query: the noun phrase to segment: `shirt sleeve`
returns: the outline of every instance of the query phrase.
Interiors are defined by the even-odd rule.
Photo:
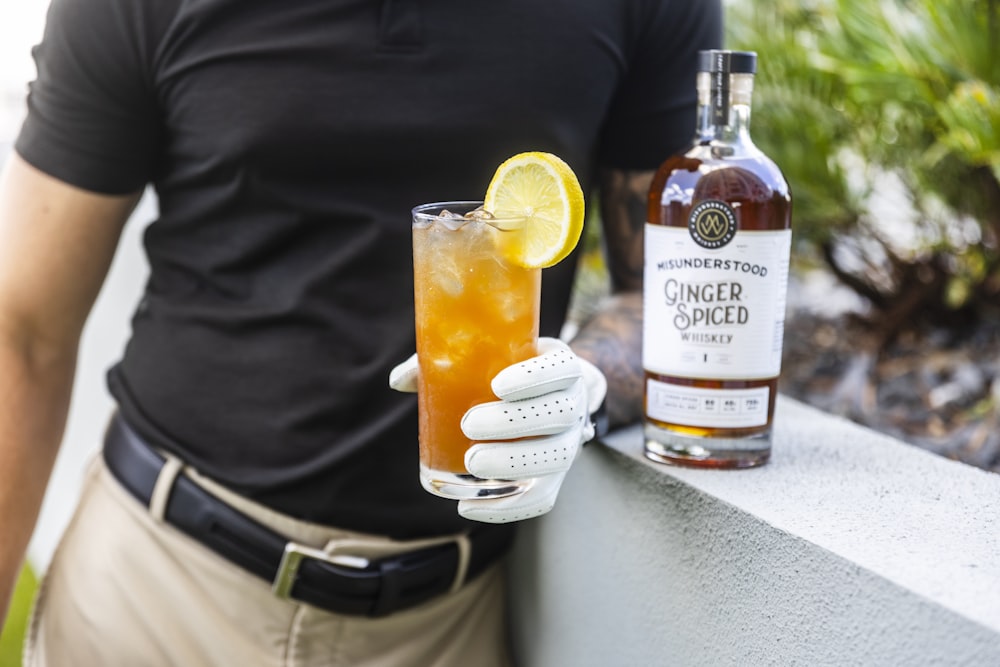
[[[638,37],[630,55],[628,69],[613,102],[601,141],[599,160],[602,166],[620,169],[649,170],[657,168],[666,158],[690,144],[695,133],[697,96],[695,85],[699,50],[722,48],[722,10],[719,0],[657,0],[645,3],[649,8],[640,25],[633,27]]]
[[[106,194],[124,194],[140,190],[152,177],[161,130],[151,72],[151,34],[142,14],[141,5],[156,5],[132,0],[52,0],[42,40],[33,50],[38,76],[30,85],[27,99],[28,113],[14,147],[28,163],[52,176],[77,187]]]

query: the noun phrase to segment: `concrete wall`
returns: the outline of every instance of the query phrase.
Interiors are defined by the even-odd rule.
[[[786,665],[1000,665],[1000,476],[943,459],[783,398],[778,405],[773,461],[763,468],[743,471],[709,471],[672,468],[645,460],[638,428],[612,434],[606,446],[588,445],[569,475],[554,512],[524,525],[511,565],[515,644],[524,667]]]

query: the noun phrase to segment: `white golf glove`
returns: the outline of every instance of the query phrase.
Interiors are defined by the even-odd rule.
[[[591,416],[603,403],[607,388],[606,380],[600,370],[575,354],[565,343],[553,338],[539,338],[539,355],[508,367],[497,374],[490,385],[499,400],[474,406],[464,414],[461,425],[466,437],[477,442],[466,452],[465,461],[469,473],[482,478],[532,481],[523,493],[502,498],[461,500],[458,507],[459,514],[468,519],[492,523],[504,523],[532,518],[548,512],[553,506],[562,483],[582,444],[595,437]],[[413,356],[390,372],[389,385],[399,391],[416,392],[418,371],[417,356]]]

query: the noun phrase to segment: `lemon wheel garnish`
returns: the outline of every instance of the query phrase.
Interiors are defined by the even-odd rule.
[[[577,244],[583,228],[585,213],[584,195],[576,175],[564,161],[553,154],[542,152],[524,152],[511,157],[498,167],[488,187],[483,207],[499,218],[525,218],[525,223],[521,232],[505,242],[504,253],[511,262],[526,268],[543,268],[553,266],[570,254]]]

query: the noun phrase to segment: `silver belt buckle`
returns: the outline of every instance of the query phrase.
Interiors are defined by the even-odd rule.
[[[337,553],[337,544],[328,550],[323,550],[305,546],[289,541],[285,546],[282,558],[272,584],[272,592],[277,598],[289,599],[303,558],[309,558],[331,564],[344,566],[356,569],[363,569],[368,567],[370,563],[368,559],[347,554]]]

